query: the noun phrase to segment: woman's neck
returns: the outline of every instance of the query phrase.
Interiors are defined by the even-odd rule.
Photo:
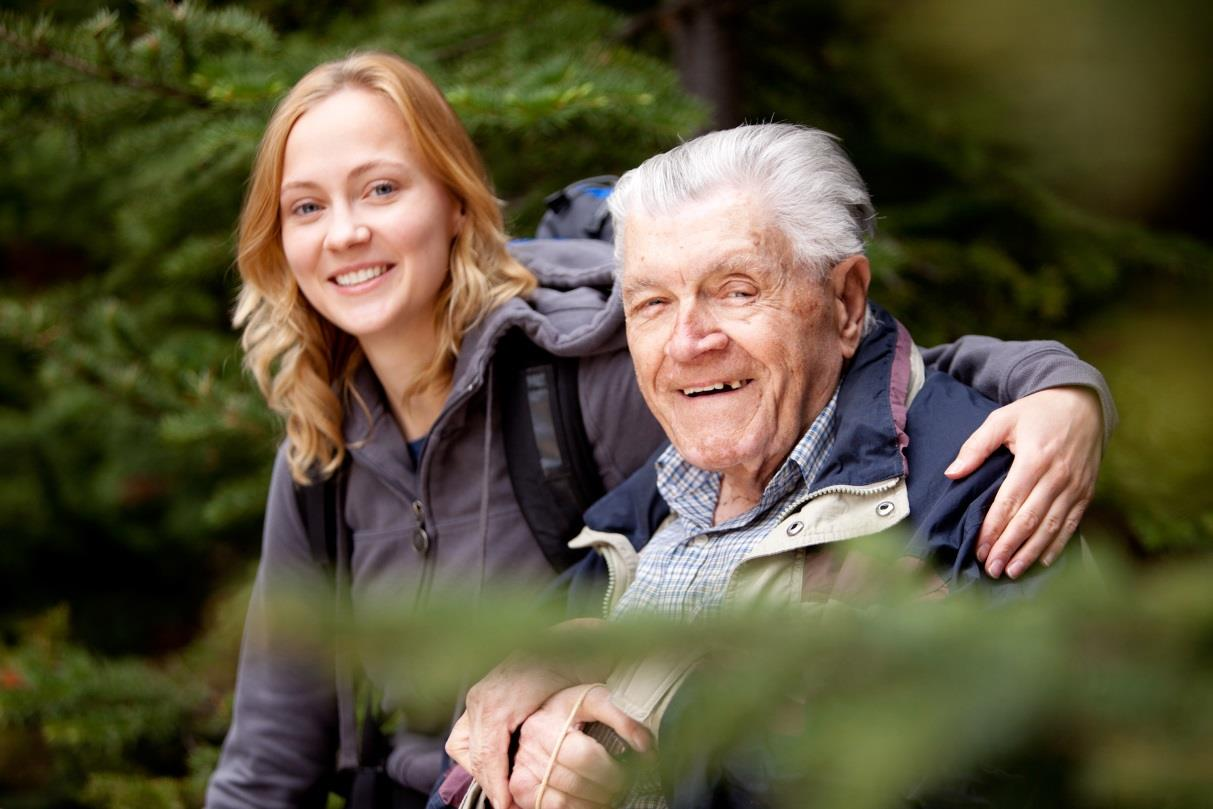
[[[381,384],[395,420],[406,440],[413,441],[426,436],[441,412],[451,386],[450,376],[423,391],[409,392],[431,362],[438,349],[434,328],[414,328],[405,333],[397,332],[360,338],[360,344],[367,359]]]

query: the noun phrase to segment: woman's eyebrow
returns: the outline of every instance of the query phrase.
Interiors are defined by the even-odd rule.
[[[350,171],[348,176],[359,176],[373,171],[387,168],[399,171],[407,171],[407,165],[401,162],[387,159],[376,159],[367,161],[356,166]],[[282,183],[280,190],[280,194],[299,188],[313,188],[319,185],[311,180],[294,180]]]
[[[283,183],[280,188],[280,195],[296,189],[306,189],[318,187],[316,183],[309,181],[297,180]]]
[[[386,168],[401,171],[408,169],[406,164],[399,161],[387,159],[373,159],[360,164],[349,172],[349,176],[355,176]]]

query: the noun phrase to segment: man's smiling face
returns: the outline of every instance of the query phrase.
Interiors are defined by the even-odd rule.
[[[702,469],[769,480],[832,394],[849,350],[840,336],[841,311],[828,280],[818,280],[808,268],[793,266],[786,238],[765,219],[754,195],[723,188],[668,215],[654,216],[635,210],[626,220],[622,282],[628,341],[643,397],[685,460]]]

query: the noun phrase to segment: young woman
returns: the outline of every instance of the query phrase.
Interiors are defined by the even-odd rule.
[[[419,69],[395,56],[368,52],[317,67],[301,79],[276,108],[262,139],[241,219],[238,258],[243,285],[235,313],[250,369],[272,407],[286,418],[286,437],[276,459],[267,506],[263,552],[245,631],[232,725],[206,800],[211,809],[322,806],[330,773],[354,763],[354,705],[335,668],[293,655],[267,604],[286,582],[324,575],[312,556],[293,486],[347,469],[339,496],[338,597],[358,602],[374,592],[417,603],[430,592],[483,581],[545,582],[555,574],[520,513],[507,473],[498,402],[493,401],[492,356],[503,335],[515,329],[552,354],[578,358],[578,396],[595,463],[608,489],[635,470],[664,439],[638,392],[623,340],[623,316],[616,297],[596,291],[611,284],[611,246],[590,240],[533,241],[507,247],[499,207],[472,142],[440,92]],[[1030,564],[1042,553],[1060,550],[1057,528],[1090,493],[1103,440],[1099,374],[1054,343],[1003,344],[979,338],[932,350],[927,357],[997,399],[1035,395],[999,411],[953,471],[961,475],[1000,443],[1013,443],[1022,470],[1007,501],[1039,515],[1061,515],[1051,532],[1034,531],[1013,508],[990,520],[989,554]],[[394,739],[386,771],[422,799],[439,773],[443,726],[414,725]],[[391,685],[370,666],[365,673],[393,704]]]

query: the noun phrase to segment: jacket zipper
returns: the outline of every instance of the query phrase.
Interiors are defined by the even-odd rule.
[[[899,476],[877,485],[859,486],[844,484],[839,484],[814,491],[808,494],[804,502],[796,508],[800,508],[811,500],[826,494],[842,493],[849,494],[878,494],[896,487],[905,477]]]
[[[608,554],[603,554],[608,570],[608,582],[606,591],[603,602],[602,615],[603,619],[609,619],[611,610],[613,603],[614,591],[616,587],[617,579],[615,567]]]

